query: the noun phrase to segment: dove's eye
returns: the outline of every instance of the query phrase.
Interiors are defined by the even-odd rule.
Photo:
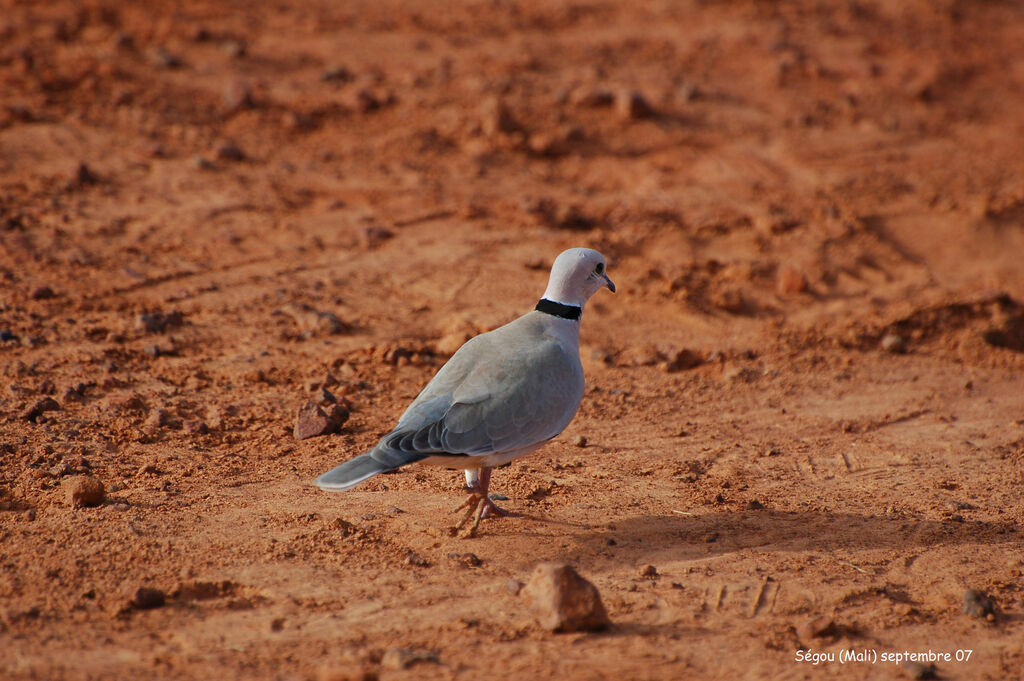
[[[602,263],[598,263],[595,269],[595,273],[599,275],[603,274],[605,267],[606,266]]]

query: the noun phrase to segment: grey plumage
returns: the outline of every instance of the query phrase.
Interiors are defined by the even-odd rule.
[[[464,468],[471,495],[470,514],[476,513],[473,530],[481,517],[500,512],[486,496],[491,468],[533,451],[561,432],[575,416],[584,392],[584,377],[579,355],[579,314],[588,298],[604,286],[614,292],[614,285],[605,273],[605,259],[595,250],[576,248],[564,252],[555,260],[544,297],[578,313],[572,318],[535,310],[493,331],[472,338],[455,353],[404,412],[393,430],[382,438],[373,449],[342,464],[318,477],[315,484],[328,491],[344,491],[377,474],[416,462]]]

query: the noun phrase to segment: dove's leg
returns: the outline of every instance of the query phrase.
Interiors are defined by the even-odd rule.
[[[468,533],[473,534],[477,528],[481,519],[494,515],[507,516],[509,512],[499,507],[489,499],[488,492],[492,468],[484,467],[479,469],[466,469],[465,474],[469,496],[455,511],[456,512],[466,509],[466,514],[456,525],[456,529],[460,529],[472,519],[472,523]]]

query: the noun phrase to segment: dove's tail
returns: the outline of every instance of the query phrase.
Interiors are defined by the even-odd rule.
[[[380,473],[396,469],[427,457],[423,455],[383,450],[375,448],[340,465],[321,475],[314,481],[317,486],[326,491],[345,491]]]

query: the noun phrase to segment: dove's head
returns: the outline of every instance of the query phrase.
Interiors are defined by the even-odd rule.
[[[605,287],[614,293],[616,287],[606,273],[607,264],[603,255],[597,251],[585,248],[571,248],[561,253],[553,263],[548,283],[543,298],[564,304],[582,307],[590,297],[600,289]]]

